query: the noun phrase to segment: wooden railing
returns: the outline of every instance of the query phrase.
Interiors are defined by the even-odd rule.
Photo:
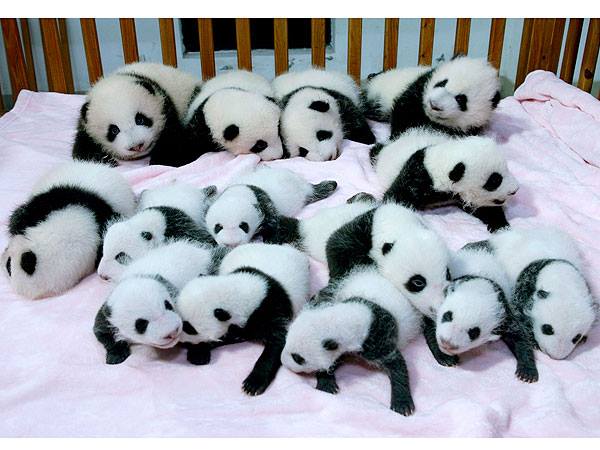
[[[583,19],[571,19],[564,38],[566,19],[528,19],[524,20],[515,82],[515,86],[520,85],[529,71],[541,69],[557,72],[564,40],[564,52],[559,77],[569,83],[573,83],[580,41],[582,37]],[[48,86],[51,91],[70,93],[74,91],[73,78],[65,19],[39,18]],[[37,90],[37,86],[29,27],[27,19],[20,19],[20,33],[16,19],[0,19],[2,27],[13,99],[22,89]],[[600,44],[600,19],[590,19],[576,85],[587,92],[591,91]],[[84,18],[80,20],[90,84],[95,82],[103,73],[99,42],[95,19]],[[201,70],[204,80],[216,74],[212,19],[198,19]],[[362,33],[362,18],[350,18],[348,22],[347,72],[358,81],[361,73]],[[276,18],[274,22],[274,65],[276,75],[288,69],[288,26],[286,18]],[[252,70],[252,59],[249,18],[236,19],[237,64],[239,68]],[[388,17],[385,22],[382,68],[396,68],[400,20]],[[501,67],[506,19],[496,18],[491,21],[487,58],[497,69]],[[163,62],[177,67],[177,59],[173,18],[158,19]],[[125,63],[140,60],[134,19],[119,18],[124,59]],[[421,19],[418,59],[418,64],[432,64],[436,19]],[[312,65],[325,67],[325,19],[315,17],[311,22],[311,43]],[[453,51],[468,54],[471,19],[458,18]],[[0,91],[0,113],[5,111]]]

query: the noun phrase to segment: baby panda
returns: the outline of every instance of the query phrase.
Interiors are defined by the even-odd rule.
[[[502,207],[518,190],[518,182],[509,170],[505,159],[492,138],[473,136],[462,138],[450,138],[438,132],[432,132],[424,128],[414,128],[387,144],[377,144],[372,147],[370,154],[377,176],[385,191],[384,198],[405,204],[419,210],[451,205],[455,205],[483,222],[491,233],[509,225]]]
[[[249,242],[258,232],[266,238],[272,234],[277,226],[277,222],[281,216],[292,216],[296,214],[306,205],[329,197],[336,190],[337,182],[330,180],[313,185],[294,172],[286,169],[277,169],[264,166],[259,168],[253,172],[236,180],[237,183],[225,189],[208,209],[206,216],[207,228],[217,243],[231,247]]]
[[[425,126],[446,134],[462,136],[479,134],[487,124],[500,99],[500,82],[497,70],[484,59],[474,59],[462,55],[458,55],[434,68],[426,67],[419,67],[404,69],[394,69],[371,76],[364,86],[362,96],[365,113],[370,119],[391,122],[391,135],[393,139],[411,128]]]
[[[9,278],[12,288],[20,295],[32,299],[60,294],[72,287],[87,275],[93,272],[102,255],[102,237],[108,223],[121,215],[127,217],[134,213],[135,203],[133,191],[124,178],[115,170],[105,165],[91,162],[70,162],[54,169],[36,183],[28,200],[13,211],[9,219],[9,243],[1,258],[1,263]]]
[[[508,302],[512,292],[512,286],[504,269],[496,257],[480,246],[467,244],[454,255],[450,268],[453,280],[445,291],[446,298],[438,310],[436,325],[436,336],[439,347],[445,353],[452,355],[460,354],[491,341],[502,339],[517,358],[516,376],[521,380],[527,382],[534,382],[538,380],[538,374],[533,353],[533,340],[529,339],[521,323],[512,312]]]
[[[181,341],[188,343],[188,361],[194,364],[207,364],[210,360],[210,350],[218,346],[248,340],[258,340],[263,342],[265,347],[250,373],[243,382],[242,389],[249,395],[258,395],[263,393],[274,379],[281,364],[281,352],[284,346],[288,325],[308,298],[310,279],[308,258],[301,252],[289,246],[283,246],[255,243],[235,248],[223,259],[217,276],[202,277],[191,281],[183,288],[175,305],[184,322]]]
[[[153,250],[130,265],[125,271],[121,280],[98,311],[94,325],[94,334],[106,351],[106,363],[111,364],[120,364],[130,356],[130,344],[142,344],[164,349],[172,347],[177,343],[183,326],[181,319],[174,309],[174,303],[181,288],[189,281],[199,276],[214,273],[225,253],[223,248],[215,248],[189,241],[177,241]]]
[[[263,77],[255,73],[242,70],[232,70],[208,80],[196,94],[189,106],[185,121],[190,147],[202,153],[226,150],[235,155],[255,153],[263,160],[274,160],[282,157],[284,152],[279,133],[279,122],[281,111],[277,101],[273,98],[273,92],[269,82]]]
[[[331,393],[338,393],[338,387],[334,373],[345,353],[357,354],[368,362],[382,368],[388,374],[391,384],[391,409],[403,415],[411,415],[414,411],[414,405],[410,390],[408,371],[400,350],[420,333],[422,316],[398,290],[373,267],[358,267],[340,279],[335,280],[318,294],[300,313],[290,327],[281,357],[283,365],[295,372],[316,373],[317,389]]]
[[[181,166],[194,160],[198,155],[191,153],[185,144],[183,120],[187,111],[187,105],[193,93],[201,84],[200,80],[178,69],[160,64],[141,62],[127,65],[95,83],[88,93],[84,104],[81,109],[78,126],[72,153],[74,159],[97,161],[117,166],[117,160],[127,160],[138,159],[151,154],[150,163],[174,166]]]
[[[492,251],[503,265],[515,287],[510,302],[516,316],[524,325],[531,340],[535,341],[537,347],[553,359],[565,359],[577,345],[586,341],[586,336],[596,319],[598,306],[592,295],[583,273],[583,266],[576,242],[564,232],[554,228],[544,227],[533,229],[514,229],[503,231],[494,235],[487,241],[478,244]]]
[[[427,226],[417,213],[401,205],[393,203],[385,203],[378,207],[373,208],[338,228],[327,241],[326,253],[330,279],[343,278],[357,266],[374,266],[387,279],[424,315],[423,328],[425,339],[434,357],[441,365],[452,366],[459,361],[455,355],[450,356],[442,352],[438,347],[435,335],[435,319],[437,311],[444,299],[444,290],[450,281],[449,265],[450,261],[450,252],[442,238]]]
[[[203,215],[216,193],[216,186],[209,186],[203,189],[183,183],[175,183],[170,185],[144,191],[140,197],[139,206],[141,210],[131,218],[119,220],[110,223],[104,236],[103,253],[97,271],[102,279],[116,281],[128,265],[146,254],[152,249],[172,240],[190,240],[215,246],[216,243],[206,228]]]
[[[283,109],[281,119],[281,134],[290,156],[301,156],[313,161],[324,161],[336,158],[343,139],[345,138],[365,144],[375,144],[375,138],[360,108],[359,88],[351,77],[344,73],[313,68],[298,72],[290,72],[280,75],[273,80],[273,90]]]

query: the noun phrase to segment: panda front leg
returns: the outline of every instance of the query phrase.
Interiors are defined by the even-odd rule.
[[[457,355],[448,355],[442,352],[437,344],[436,333],[436,325],[434,321],[428,317],[424,317],[423,322],[423,333],[428,346],[433,356],[440,365],[449,367],[454,366],[460,361]]]
[[[315,376],[317,381],[316,389],[325,392],[332,394],[336,394],[339,392],[339,388],[337,384],[335,374],[334,372],[335,368],[324,371],[326,370],[316,372]]]
[[[183,346],[187,349],[187,361],[195,365],[205,365],[209,363],[211,358],[211,350],[215,347],[208,343],[201,343],[197,344],[187,344]]]
[[[381,363],[388,373],[391,384],[391,408],[392,410],[405,416],[411,415],[414,411],[415,407],[410,390],[408,370],[405,361],[399,351],[395,353]]]
[[[272,331],[265,339],[265,346],[261,354],[250,373],[243,382],[242,388],[245,393],[253,396],[262,394],[268,387],[274,379],[281,365],[281,354],[285,345],[286,328],[283,328]]]
[[[475,217],[485,224],[489,232],[493,233],[503,228],[511,226],[507,220],[502,206],[482,207],[474,209],[463,205],[462,209],[466,212]]]
[[[505,333],[502,337],[502,339],[511,351],[517,360],[517,368],[515,372],[516,375],[519,380],[529,383],[533,383],[538,381],[539,377],[534,355],[533,347],[530,342],[519,333]]]
[[[96,314],[93,331],[95,336],[105,349],[106,351],[106,364],[119,364],[125,361],[131,354],[129,343],[123,340],[118,340],[115,338],[116,334],[116,328],[112,326],[108,319],[110,316],[110,309],[105,303]]]

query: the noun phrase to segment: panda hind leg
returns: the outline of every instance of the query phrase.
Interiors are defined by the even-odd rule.
[[[326,180],[314,185],[312,185],[313,189],[312,193],[307,197],[306,204],[313,203],[324,199],[329,197],[337,188],[337,182],[334,180]]]
[[[265,346],[263,351],[259,357],[250,373],[243,382],[242,389],[246,394],[253,396],[262,394],[269,386],[274,379],[281,365],[281,354],[285,345],[286,330],[282,329],[272,333],[265,341]]]

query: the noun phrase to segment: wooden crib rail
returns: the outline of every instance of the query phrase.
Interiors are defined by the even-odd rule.
[[[520,85],[530,71],[541,69],[558,72],[561,53],[560,78],[569,83],[577,79],[577,86],[586,92],[591,92],[600,46],[600,18],[590,18],[587,33],[583,36],[584,19],[578,18],[570,19],[565,35],[566,19],[562,18],[524,19],[515,81],[515,86]],[[0,19],[7,59],[12,95],[15,99],[21,89],[38,90],[29,27],[29,19],[6,19]],[[72,93],[74,89],[66,23],[65,19],[39,18],[44,57],[45,71],[50,91]],[[89,80],[92,84],[104,74],[95,18],[81,18],[80,22]],[[216,72],[212,19],[198,18],[201,72],[204,79],[214,76]],[[350,18],[348,22],[347,72],[359,82],[361,76],[362,48],[362,18]],[[275,18],[274,23],[274,73],[279,74],[286,71],[289,65],[288,23],[286,18]],[[388,69],[397,67],[400,20],[396,18],[386,18],[382,54],[382,69]],[[237,18],[235,22],[238,67],[252,71],[252,51],[249,18]],[[311,61],[314,66],[326,67],[326,19],[314,17],[311,21]],[[158,19],[163,64],[178,66],[174,22],[171,17]],[[487,59],[497,68],[501,67],[506,25],[506,18],[495,18],[491,21]],[[124,63],[139,61],[139,55],[135,19],[121,17],[120,24]],[[436,19],[422,18],[420,28],[418,59],[415,63],[432,64]],[[454,52],[468,54],[471,23],[470,18],[457,18],[454,45]],[[583,37],[585,41],[579,73],[575,75],[580,43]],[[0,95],[0,113],[4,110]]]

